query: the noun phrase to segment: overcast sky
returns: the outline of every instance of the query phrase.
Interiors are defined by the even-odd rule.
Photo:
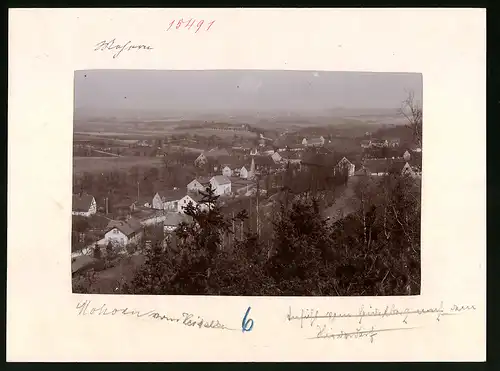
[[[75,109],[77,113],[85,113],[93,109],[104,110],[149,110],[160,111],[165,114],[180,110],[199,113],[206,111],[284,111],[295,112],[317,110],[322,111],[338,108],[361,108],[366,109],[389,108],[399,108],[409,91],[413,91],[417,99],[421,100],[422,90],[422,75],[414,73],[380,73],[301,71],[225,70],[186,71],[154,70],[88,70],[75,72]]]

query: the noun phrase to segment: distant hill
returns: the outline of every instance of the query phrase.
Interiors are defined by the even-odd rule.
[[[194,110],[170,110],[166,111],[156,110],[133,109],[129,108],[116,109],[92,107],[76,107],[74,111],[74,119],[83,121],[108,119],[116,122],[134,120],[155,120],[167,121],[182,120],[243,121],[247,120],[254,121],[280,121],[293,120],[306,121],[319,119],[338,118],[360,118],[364,119],[388,117],[394,117],[398,116],[397,109],[389,109],[337,108],[323,111],[313,110],[303,110],[297,111],[292,108],[286,111],[280,110],[265,110],[261,111],[233,110],[230,107],[223,111],[217,110],[205,110],[201,112]]]
[[[215,122],[240,125],[249,124],[249,131],[267,133],[266,136],[274,138],[274,133],[294,133],[299,132],[306,137],[324,135],[329,135],[340,138],[354,138],[361,137],[368,133],[372,134],[382,129],[402,126],[404,122],[395,109],[340,109],[318,112],[302,112],[298,114],[279,112],[245,112],[241,111],[225,113],[209,112],[203,114],[193,113],[182,116],[180,111],[176,117],[171,111],[168,116],[154,111],[123,110],[115,115],[108,116],[102,115],[99,111],[91,112],[85,110],[84,114],[75,112],[74,125],[74,132],[88,132],[105,133],[114,135],[132,133],[144,135],[157,133],[163,135],[176,130],[189,130],[189,126],[202,126]],[[394,137],[400,137],[395,131]],[[389,130],[387,136],[392,136]]]

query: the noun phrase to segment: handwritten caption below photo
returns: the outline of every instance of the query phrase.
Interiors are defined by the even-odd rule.
[[[400,308],[395,305],[387,305],[383,308],[362,305],[357,312],[342,312],[322,311],[315,309],[301,309],[295,312],[290,306],[284,319],[288,323],[299,324],[299,328],[303,331],[309,329],[313,332],[304,338],[308,340],[317,339],[349,340],[367,338],[371,344],[377,335],[384,333],[397,331],[412,330],[420,328],[427,324],[422,320],[427,318],[439,322],[444,318],[459,315],[478,310],[474,305],[451,305],[446,307],[442,301],[439,306],[422,308]],[[251,315],[251,309],[250,305],[244,312],[240,326],[232,327],[216,319],[210,319],[188,312],[184,312],[179,315],[162,313],[155,310],[142,311],[125,308],[110,308],[106,304],[96,305],[89,299],[76,304],[77,315],[82,316],[122,316],[152,319],[189,327],[197,327],[201,329],[212,329],[247,332],[251,332],[254,328],[255,322]]]
[[[161,313],[155,310],[142,311],[129,309],[128,307],[124,308],[111,308],[104,304],[95,306],[91,300],[84,300],[76,305],[77,315],[82,316],[90,315],[91,316],[125,316],[139,318],[145,318],[154,319],[189,327],[197,327],[201,329],[213,329],[234,331],[251,332],[254,326],[254,321],[250,316],[251,307],[248,307],[245,311],[241,325],[241,330],[227,326],[218,320],[208,319],[193,313],[184,312],[180,315],[176,315]]]
[[[439,306],[422,308],[401,308],[394,305],[387,305],[383,308],[361,305],[358,311],[352,312],[336,312],[328,311],[324,312],[314,309],[301,309],[296,312],[290,307],[286,316],[287,322],[300,324],[300,329],[307,330],[312,330],[312,336],[306,337],[307,340],[320,339],[345,340],[367,338],[371,344],[377,335],[388,332],[412,330],[429,325],[424,320],[429,319],[440,322],[443,317],[454,316],[477,310],[474,305],[454,305],[446,306],[442,301]]]

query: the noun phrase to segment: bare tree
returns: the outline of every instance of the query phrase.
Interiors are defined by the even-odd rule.
[[[353,209],[358,210],[354,215],[360,221],[363,228],[363,243],[366,248],[369,249],[372,239],[372,225],[374,224],[372,218],[374,214],[374,206],[378,193],[377,187],[378,185],[378,181],[366,175],[362,175],[354,185],[354,197],[350,201],[350,205]]]
[[[411,91],[406,99],[402,103],[399,113],[403,115],[408,122],[407,126],[412,130],[414,143],[420,148],[422,147],[422,107],[415,99],[413,90]]]

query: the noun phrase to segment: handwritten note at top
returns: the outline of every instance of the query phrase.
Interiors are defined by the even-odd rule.
[[[148,51],[153,50],[153,47],[149,45],[139,44],[133,44],[131,40],[124,42],[120,43],[116,41],[116,38],[109,40],[105,40],[101,41],[94,46],[94,52],[101,51],[111,51],[113,59],[117,58],[123,51],[129,52],[134,50],[137,51],[143,50]]]
[[[179,18],[181,19],[175,19],[170,22],[168,28],[165,30],[168,31],[183,30],[194,31],[194,33],[198,33],[199,31],[206,32],[210,30],[215,22],[215,20],[208,21],[203,19],[197,20],[193,18],[187,19]]]

